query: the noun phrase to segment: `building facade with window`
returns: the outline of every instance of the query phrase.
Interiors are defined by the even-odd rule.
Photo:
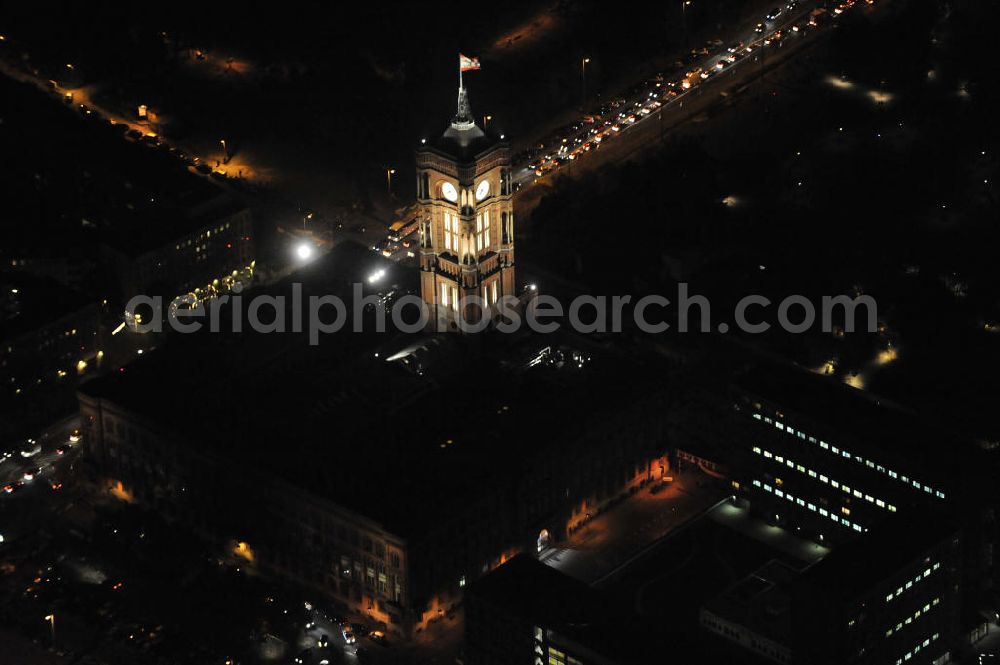
[[[266,571],[289,577],[403,636],[448,612],[460,602],[465,586],[517,553],[560,541],[579,520],[652,480],[666,462],[667,443],[661,415],[669,403],[663,368],[639,367],[570,336],[502,338],[486,345],[476,336],[442,335],[386,337],[343,331],[314,347],[303,337],[203,332],[179,336],[118,372],[83,385],[79,397],[88,460],[113,494],[145,505],[196,530],[217,547]],[[305,299],[314,293],[341,295],[351,308],[352,293],[340,274],[363,274],[372,253],[349,243],[312,263],[297,279]],[[317,285],[306,277],[325,275],[324,265],[336,268]],[[265,288],[271,294],[291,290],[288,283]],[[244,307],[254,293],[243,292]]]
[[[514,219],[509,145],[500,138],[489,135],[475,123],[469,103],[467,89],[459,88],[457,113],[441,138],[421,144],[416,152],[418,216],[420,220],[420,273],[422,298],[433,313],[438,330],[455,330],[457,321],[478,322],[484,313],[488,319],[502,296],[516,296],[514,276]]]

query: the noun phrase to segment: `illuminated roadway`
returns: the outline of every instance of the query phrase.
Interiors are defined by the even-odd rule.
[[[661,74],[655,84],[649,79],[639,94],[623,100],[604,116],[594,115],[589,123],[583,115],[577,123],[579,129],[569,134],[551,136],[540,142],[545,145],[541,155],[515,165],[513,180],[516,186],[533,182],[570,165],[577,159],[594,160],[586,153],[600,153],[599,148],[639,126],[648,127],[652,118],[662,124],[664,111],[680,111],[686,102],[698,97],[707,87],[711,88],[716,79],[730,78],[738,72],[749,74],[745,79],[750,81],[756,73],[747,63],[755,64],[762,73],[765,63],[760,60],[770,54],[777,55],[777,49],[801,43],[831,29],[840,14],[874,2],[846,0],[822,16],[817,24],[810,25],[811,12],[826,3],[818,2],[803,3],[790,11],[784,9],[776,21],[762,20],[764,31],[759,33],[752,27],[732,38],[731,44],[723,43],[713,51],[679,70]],[[730,62],[720,69],[717,65],[721,60]],[[737,44],[741,46],[733,52],[728,48]]]

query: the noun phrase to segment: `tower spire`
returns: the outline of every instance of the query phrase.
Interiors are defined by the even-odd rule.
[[[457,110],[456,114],[452,120],[452,126],[458,129],[470,129],[474,124],[474,119],[468,97],[468,91],[461,85],[458,91]]]
[[[460,53],[459,56],[459,84],[457,108],[456,114],[452,120],[451,126],[456,129],[461,130],[467,130],[475,127],[474,117],[472,114],[467,92],[464,87],[463,78],[463,72],[467,71],[478,70],[480,66],[478,58],[468,57]]]

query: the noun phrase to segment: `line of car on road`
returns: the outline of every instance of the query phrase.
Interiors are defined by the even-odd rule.
[[[691,50],[684,60],[675,62],[675,70],[655,75],[601,106],[598,110],[556,130],[546,139],[533,148],[520,153],[513,158],[516,171],[541,176],[562,167],[602,144],[698,85],[765,46],[781,46],[784,40],[819,26],[830,14],[838,15],[856,4],[856,0],[837,0],[815,10],[802,20],[775,30],[774,24],[783,16],[787,16],[799,8],[799,0],[790,0],[784,6],[771,9],[756,26],[757,38],[749,43],[737,42],[724,49],[722,41],[717,39]],[[695,66],[721,49],[721,53],[717,60],[700,66]],[[864,0],[869,5],[875,0]]]
[[[389,646],[389,642],[383,630],[369,628],[366,624],[350,621],[342,616],[319,613],[324,620],[334,625],[339,631],[345,645],[350,646],[360,662],[367,662],[371,655],[364,646],[360,644],[361,638],[368,638],[372,643],[385,647]],[[292,660],[297,665],[328,665],[329,659],[323,657],[316,649],[328,649],[331,645],[331,639],[325,632],[318,637],[316,647],[303,650]],[[306,622],[304,627],[307,631],[319,629],[318,621],[314,618]],[[308,603],[307,608],[312,608]]]
[[[21,472],[21,477],[5,484],[2,489],[5,494],[12,494],[24,488],[26,484],[40,478],[46,470],[55,468],[54,463],[31,465]],[[29,438],[19,447],[18,454],[24,460],[32,459],[42,453],[42,444],[34,438]],[[68,453],[82,439],[79,430],[73,430],[67,438],[67,442],[56,447],[54,451],[59,457]],[[52,490],[59,490],[63,488],[63,483],[53,478],[48,478],[47,483]],[[15,457],[13,451],[5,451],[0,456],[0,465]]]

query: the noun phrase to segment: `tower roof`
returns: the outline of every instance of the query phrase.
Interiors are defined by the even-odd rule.
[[[476,123],[472,112],[467,89],[462,86],[458,89],[457,110],[449,126],[440,138],[432,143],[433,147],[455,159],[462,161],[469,160],[491,147],[499,141],[486,134]]]

